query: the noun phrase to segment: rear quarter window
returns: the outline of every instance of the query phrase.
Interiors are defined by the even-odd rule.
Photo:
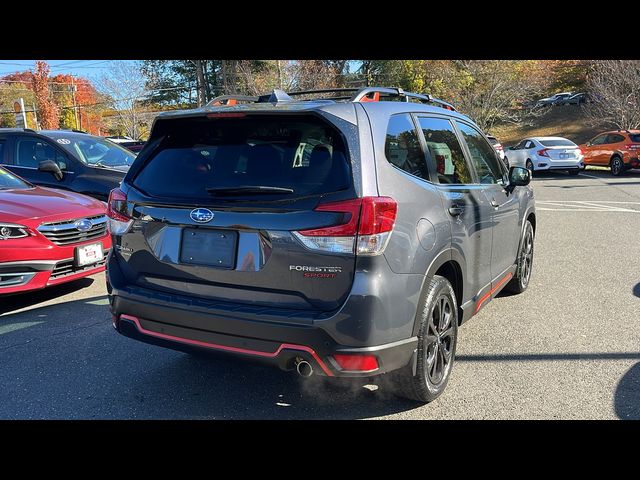
[[[202,118],[166,120],[173,123],[164,126],[167,133],[165,139],[133,180],[134,186],[150,196],[198,199],[211,199],[208,189],[261,186],[292,188],[294,197],[327,193],[349,189],[352,183],[346,144],[340,132],[333,126],[314,116],[257,115],[238,118]]]

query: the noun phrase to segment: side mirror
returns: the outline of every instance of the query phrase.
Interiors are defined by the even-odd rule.
[[[61,181],[63,178],[63,174],[60,168],[54,161],[50,160],[45,160],[40,162],[38,167],[38,171],[51,173],[56,179],[56,180]]]
[[[590,147],[591,146],[591,142],[587,142],[585,145],[586,147]]]
[[[531,173],[528,169],[524,167],[512,166],[509,170],[509,183],[506,188],[509,192],[514,190],[516,186],[525,186],[529,184],[531,180]]]

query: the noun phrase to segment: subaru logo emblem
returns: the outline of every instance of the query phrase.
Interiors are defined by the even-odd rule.
[[[209,210],[205,208],[198,208],[190,211],[190,218],[194,221],[200,223],[205,223],[209,222],[214,218],[214,214]]]
[[[85,232],[91,229],[93,225],[91,221],[87,219],[83,219],[76,221],[74,225],[77,230],[81,232]]]

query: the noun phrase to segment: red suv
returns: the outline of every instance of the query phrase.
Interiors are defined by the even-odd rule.
[[[112,245],[107,229],[106,207],[104,203],[80,194],[35,186],[0,167],[0,295],[38,289],[71,281],[103,271],[106,256]]]
[[[606,166],[610,167],[613,175],[617,176],[622,174],[627,170],[634,168],[640,168],[640,162],[639,158],[640,148],[640,130],[617,130],[600,133],[588,142],[580,146],[583,152],[585,165]]]

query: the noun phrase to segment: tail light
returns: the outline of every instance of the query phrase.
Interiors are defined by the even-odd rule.
[[[548,149],[544,148],[546,149],[542,149],[538,151],[537,150],[537,155],[540,156],[549,157],[548,153]]]
[[[333,357],[342,369],[348,371],[355,371],[366,372],[375,370],[379,368],[377,359],[374,355],[346,354],[334,354]]]
[[[578,154],[579,155],[583,155],[584,153],[582,149],[581,148],[577,148],[576,150]]]
[[[628,144],[624,147],[628,150],[635,150],[640,149],[640,144]]]
[[[495,149],[498,150],[503,150],[503,146],[501,144],[497,144],[496,146],[495,144]]]
[[[397,202],[390,197],[364,197],[356,199],[319,205],[314,211],[343,213],[342,223],[333,226],[293,232],[294,236],[300,240],[306,247],[315,250],[339,253],[356,253],[362,255],[378,255],[382,253],[388,242],[393,229],[397,213]]]
[[[108,223],[109,231],[115,235],[121,235],[127,232],[133,221],[128,213],[127,198],[126,194],[118,188],[116,188],[110,192],[108,200],[107,215],[109,219]]]

